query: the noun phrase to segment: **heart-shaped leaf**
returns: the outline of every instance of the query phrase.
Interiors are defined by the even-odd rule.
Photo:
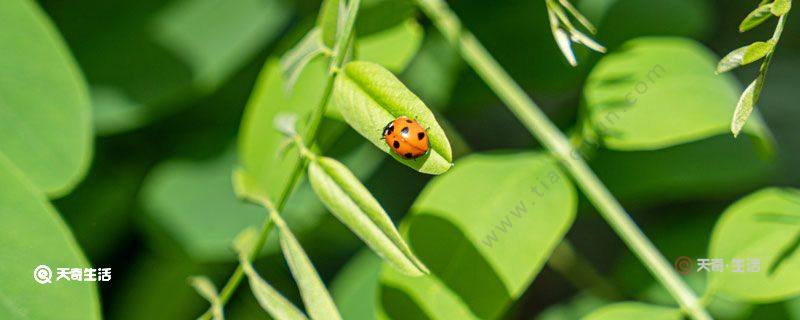
[[[431,270],[431,274],[420,277],[406,277],[389,268],[384,268],[382,276],[382,307],[391,318],[404,318],[408,315],[418,315],[436,319],[497,319],[514,300],[521,296],[571,225],[575,215],[577,200],[574,188],[555,160],[541,153],[527,152],[495,155],[475,154],[461,159],[450,173],[432,179],[413,205],[401,228],[412,247]]]
[[[738,67],[752,63],[764,57],[773,50],[775,42],[771,41],[766,42],[755,42],[749,45],[737,49],[731,52],[720,60],[716,72],[719,73],[723,73]]]
[[[314,190],[320,199],[331,212],[380,256],[393,264],[397,268],[408,275],[420,275],[428,273],[426,266],[420,262],[400,236],[388,215],[377,201],[371,194],[351,172],[348,168],[334,159],[321,157],[314,160],[309,166],[308,173],[310,182]]]
[[[434,174],[440,174],[450,169],[452,165],[452,151],[448,140],[432,113],[424,103],[407,88],[389,71],[377,64],[359,61],[347,63],[337,79],[334,91],[334,103],[340,111],[348,124],[377,147],[393,156],[398,161],[423,173]],[[422,126],[427,128],[430,146],[430,151],[424,156],[414,159],[406,159],[394,153],[382,139],[382,130],[387,124],[400,116],[406,116],[419,122]]]
[[[340,320],[341,318],[334,302],[312,263],[302,247],[291,231],[281,217],[275,211],[271,211],[271,216],[279,232],[281,248],[290,270],[298,286],[302,299],[311,319],[318,320]]]
[[[603,57],[591,72],[583,89],[590,123],[605,148],[622,151],[653,150],[666,148],[706,139],[729,132],[731,114],[741,91],[740,87],[731,75],[718,75],[714,73],[718,60],[711,51],[695,41],[682,38],[649,37],[635,39],[625,43],[621,49]],[[763,150],[771,150],[773,143],[768,130],[759,116],[754,118],[743,130],[756,141]]]
[[[608,305],[594,311],[581,319],[586,320],[636,320],[641,319],[664,320],[679,320],[683,319],[682,314],[680,309],[660,306],[637,302],[621,302]]]
[[[746,16],[739,26],[739,31],[744,32],[756,27],[773,16],[772,12],[773,4],[771,3],[769,4],[761,5]]]
[[[783,189],[772,188],[759,191],[740,200],[729,207],[718,220],[712,234],[708,253],[709,257],[723,258],[730,267],[721,272],[711,272],[709,280],[709,291],[747,302],[764,303],[778,301],[797,295],[800,291],[800,225],[773,220],[767,217],[783,215],[798,217],[800,212],[800,191],[793,189]]]

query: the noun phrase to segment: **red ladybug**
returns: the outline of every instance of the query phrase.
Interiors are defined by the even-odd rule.
[[[421,126],[418,122],[405,116],[401,116],[387,124],[383,130],[383,138],[389,147],[398,155],[407,159],[413,159],[425,155],[429,150],[429,143],[426,129]]]

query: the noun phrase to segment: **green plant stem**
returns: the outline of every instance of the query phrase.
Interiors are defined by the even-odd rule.
[[[302,138],[305,145],[311,145],[316,140],[321,122],[333,91],[335,80],[339,70],[344,62],[347,50],[355,38],[354,26],[361,0],[350,0],[348,6],[348,15],[343,28],[338,35],[324,92],[319,104],[312,114]],[[280,211],[284,208],[291,194],[303,175],[308,161],[302,156],[298,161],[277,202],[275,210]],[[228,280],[219,295],[220,305],[224,306],[229,300],[240,284],[244,275],[242,266],[238,265],[234,272]],[[248,256],[248,261],[253,261],[265,244],[269,234],[274,225],[270,215],[266,215],[265,219],[256,242]],[[212,317],[212,310],[208,309],[199,319],[208,320]],[[262,203],[265,207],[269,207],[266,203]]]
[[[787,12],[779,18],[776,28],[771,39],[774,43],[773,49],[766,55],[758,71],[756,86],[754,90],[754,104],[758,102],[762,90],[765,82],[767,72],[770,65],[779,41],[786,22],[786,19],[789,13]]]
[[[443,0],[416,0],[421,8],[450,43],[457,48],[464,59],[511,110],[524,125],[562,164],[571,174],[577,184],[607,222],[657,279],[677,301],[685,312],[695,319],[707,320],[712,318],[699,302],[695,294],[638,227],[577,152],[573,149],[568,140],[516,83],[510,77],[471,33],[461,27],[460,21]]]

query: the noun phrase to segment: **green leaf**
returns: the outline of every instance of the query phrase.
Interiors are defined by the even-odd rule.
[[[418,15],[418,9],[413,1],[399,0],[363,0],[359,12],[359,16],[356,22],[355,29],[359,37],[370,35],[396,26],[406,21],[414,20]]]
[[[322,31],[320,36],[322,43],[330,49],[333,49],[336,40],[340,22],[344,20],[338,18],[346,16],[346,7],[344,1],[336,0],[324,0],[321,5],[319,14],[317,20],[317,28]]]
[[[395,72],[402,72],[409,63],[415,56],[421,45],[424,33],[422,26],[413,18],[405,21],[385,30],[365,36],[359,38],[356,56],[358,60],[375,62],[388,69]]]
[[[784,189],[770,188],[756,192],[734,203],[722,214],[713,230],[708,256],[724,258],[726,264],[734,264],[733,259],[741,259],[741,272],[734,272],[734,267],[726,268],[724,272],[714,272],[709,274],[709,290],[739,300],[754,303],[763,303],[779,301],[797,295],[800,291],[800,251],[797,246],[800,239],[800,225],[762,220],[761,216],[765,214],[796,215],[800,210],[800,193],[795,189]],[[748,265],[753,266],[758,259],[758,270],[748,270]]]
[[[601,308],[582,318],[584,320],[636,320],[641,319],[664,320],[682,320],[682,315],[680,309],[660,306],[637,302],[621,302],[608,305]]]
[[[774,48],[775,43],[772,40],[767,42],[755,42],[749,45],[737,49],[731,52],[720,60],[716,72],[719,73],[724,73],[740,66],[746,65],[761,59],[771,52]]]
[[[0,72],[3,76],[0,87],[0,156],[8,159],[1,167],[0,171],[14,171],[25,176],[40,190],[52,198],[66,194],[81,180],[89,166],[92,151],[92,135],[89,100],[85,82],[76,64],[56,29],[35,2],[26,0],[11,0],[0,2]]]
[[[341,318],[333,301],[325,286],[307,255],[291,231],[285,223],[274,210],[271,214],[280,235],[280,239],[281,249],[294,278],[298,285],[301,296],[307,311],[312,319],[318,320],[327,319],[332,319],[336,320]]]
[[[785,214],[767,213],[763,213],[765,214],[758,215],[757,218],[759,221],[768,222],[773,222],[784,223],[789,224],[800,225],[800,215],[792,214]]]
[[[771,3],[769,4],[761,5],[746,16],[739,26],[739,31],[743,32],[747,31],[756,27],[767,20],[773,16],[771,12],[773,9],[773,4]]]
[[[286,91],[291,92],[295,84],[301,73],[311,60],[324,52],[324,46],[321,37],[321,32],[318,28],[314,28],[293,48],[284,55],[281,60],[281,68],[285,81]]]
[[[239,259],[242,266],[243,270],[249,281],[251,290],[261,306],[266,311],[274,318],[278,320],[306,320],[307,318],[300,310],[278,292],[255,271],[251,263],[246,257],[248,251],[240,251],[252,246],[255,230],[253,229],[245,229],[243,234],[234,245],[239,250]]]
[[[756,101],[756,89],[761,79],[756,79],[747,87],[741,95],[735,109],[730,127],[734,137],[738,136],[745,125],[751,114],[753,112]]]
[[[706,48],[694,41],[681,38],[648,37],[631,40],[618,51],[604,56],[591,72],[583,89],[590,123],[605,148],[623,151],[656,150],[705,139],[728,132],[730,124],[728,120],[741,90],[731,75],[718,76],[714,72],[718,59]],[[767,151],[772,147],[772,139],[760,116],[743,129]]]
[[[761,59],[771,52],[772,52],[775,46],[775,42],[772,40],[765,42],[756,42],[748,46],[742,60],[743,65],[751,63]]]
[[[376,64],[368,62],[350,62],[345,66],[337,79],[334,91],[334,103],[339,109],[349,125],[376,146],[393,157],[400,162],[422,173],[435,174],[440,174],[450,169],[452,165],[452,151],[446,136],[432,113],[423,102],[409,90],[389,71]],[[430,151],[425,155],[416,159],[405,159],[395,154],[381,137],[382,130],[387,124],[400,116],[407,116],[419,122],[422,126],[427,128],[430,145]]]
[[[101,319],[97,283],[57,280],[57,268],[88,268],[92,267],[84,256],[66,224],[46,198],[28,179],[14,170],[7,170],[12,163],[0,153],[0,225],[5,226],[4,231],[0,233],[0,256],[4,262],[0,272],[0,319]],[[31,276],[39,265],[46,265],[50,270],[50,283],[40,284]],[[14,10],[7,11],[9,4],[17,1],[4,1],[0,6],[0,17],[7,12],[19,12]],[[38,279],[46,279],[44,270]],[[5,22],[15,20],[0,20]]]
[[[787,13],[788,13],[791,8],[791,0],[775,0],[773,4],[772,5],[771,11],[773,15],[778,16],[782,16]]]
[[[213,316],[213,320],[224,320],[223,310],[221,302],[220,302],[217,290],[211,280],[204,276],[193,276],[195,277],[190,277],[189,281],[193,288],[204,298],[211,303],[212,307]]]
[[[321,200],[331,212],[380,256],[392,263],[394,267],[409,275],[421,275],[429,272],[427,268],[414,254],[402,239],[388,215],[377,201],[346,166],[331,158],[320,157],[311,163],[308,170],[309,179],[312,187]]]
[[[540,153],[525,152],[493,155],[475,154],[462,158],[448,174],[434,178],[426,187],[413,205],[401,228],[413,249],[432,271],[430,275],[419,277],[407,277],[385,267],[382,276],[382,307],[390,317],[406,318],[405,313],[414,314],[414,310],[434,319],[494,319],[502,315],[504,310],[523,294],[573,222],[577,206],[575,190],[554,159]]]

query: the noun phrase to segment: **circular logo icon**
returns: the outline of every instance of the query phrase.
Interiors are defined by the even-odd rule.
[[[686,256],[681,256],[676,259],[674,263],[674,266],[677,272],[683,275],[688,275],[692,270],[694,268],[693,263],[694,261],[690,258]]]
[[[41,284],[51,283],[52,274],[52,270],[46,265],[39,265],[34,269],[33,273],[33,277],[35,281]]]

